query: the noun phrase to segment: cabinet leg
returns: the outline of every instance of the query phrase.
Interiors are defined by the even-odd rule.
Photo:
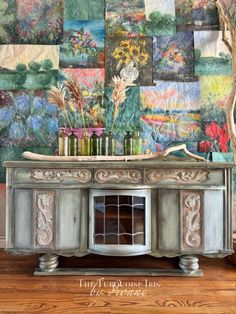
[[[39,268],[41,272],[54,272],[57,267],[59,263],[58,260],[58,255],[52,254],[45,254],[39,257]]]
[[[196,256],[192,255],[183,255],[185,256],[180,256],[179,267],[186,273],[194,273],[198,271],[199,269],[199,260]]]

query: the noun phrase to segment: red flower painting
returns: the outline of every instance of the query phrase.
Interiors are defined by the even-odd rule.
[[[205,135],[213,140],[214,148],[217,152],[217,150],[222,152],[224,153],[228,152],[228,143],[230,138],[229,135],[227,126],[226,122],[221,128],[216,122],[211,122],[211,123],[205,126]]]

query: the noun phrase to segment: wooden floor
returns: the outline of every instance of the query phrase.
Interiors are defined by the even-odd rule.
[[[80,314],[95,313],[101,314],[105,313],[130,314],[171,313],[191,314],[196,313],[232,314],[236,313],[236,268],[225,260],[201,258],[201,268],[204,272],[204,276],[197,278],[135,277],[67,276],[59,276],[41,277],[32,275],[34,269],[38,264],[38,256],[30,256],[24,257],[12,256],[0,250],[0,313],[76,313]],[[81,258],[61,258],[61,266],[68,267],[145,267],[149,268],[160,267],[168,268],[176,266],[177,260],[156,259],[150,256],[121,258],[114,258],[91,255]]]

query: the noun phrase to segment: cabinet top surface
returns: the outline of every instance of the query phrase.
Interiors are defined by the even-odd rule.
[[[51,162],[45,161],[8,161],[4,162],[4,166],[8,168],[56,168],[54,169],[61,168],[120,168],[141,168],[149,167],[157,168],[155,167],[167,168],[171,167],[176,168],[176,167],[187,168],[209,168],[216,169],[231,168],[235,167],[235,163],[231,162],[199,162],[191,160],[187,160],[182,158],[170,158],[166,159],[155,159],[136,161],[115,161],[97,161],[67,162],[55,161]]]

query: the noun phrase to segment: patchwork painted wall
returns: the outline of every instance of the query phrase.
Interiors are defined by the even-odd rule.
[[[24,150],[54,155],[57,148],[57,135],[60,127],[89,128],[105,128],[113,131],[117,139],[117,153],[122,155],[122,139],[126,131],[140,130],[143,138],[143,149],[145,153],[160,151],[173,144],[185,142],[190,150],[198,153],[206,151],[220,152],[223,159],[230,156],[230,145],[224,109],[229,96],[232,85],[231,57],[221,40],[221,34],[217,12],[213,0],[63,0],[1,0],[0,5],[0,165],[5,160],[21,160],[21,155]],[[79,106],[66,89],[65,82],[72,78],[82,89],[83,101]],[[65,104],[51,103],[48,97],[48,90],[55,85],[65,96]],[[5,183],[5,170],[0,166],[0,183]],[[230,13],[234,14],[229,0],[223,0]]]

